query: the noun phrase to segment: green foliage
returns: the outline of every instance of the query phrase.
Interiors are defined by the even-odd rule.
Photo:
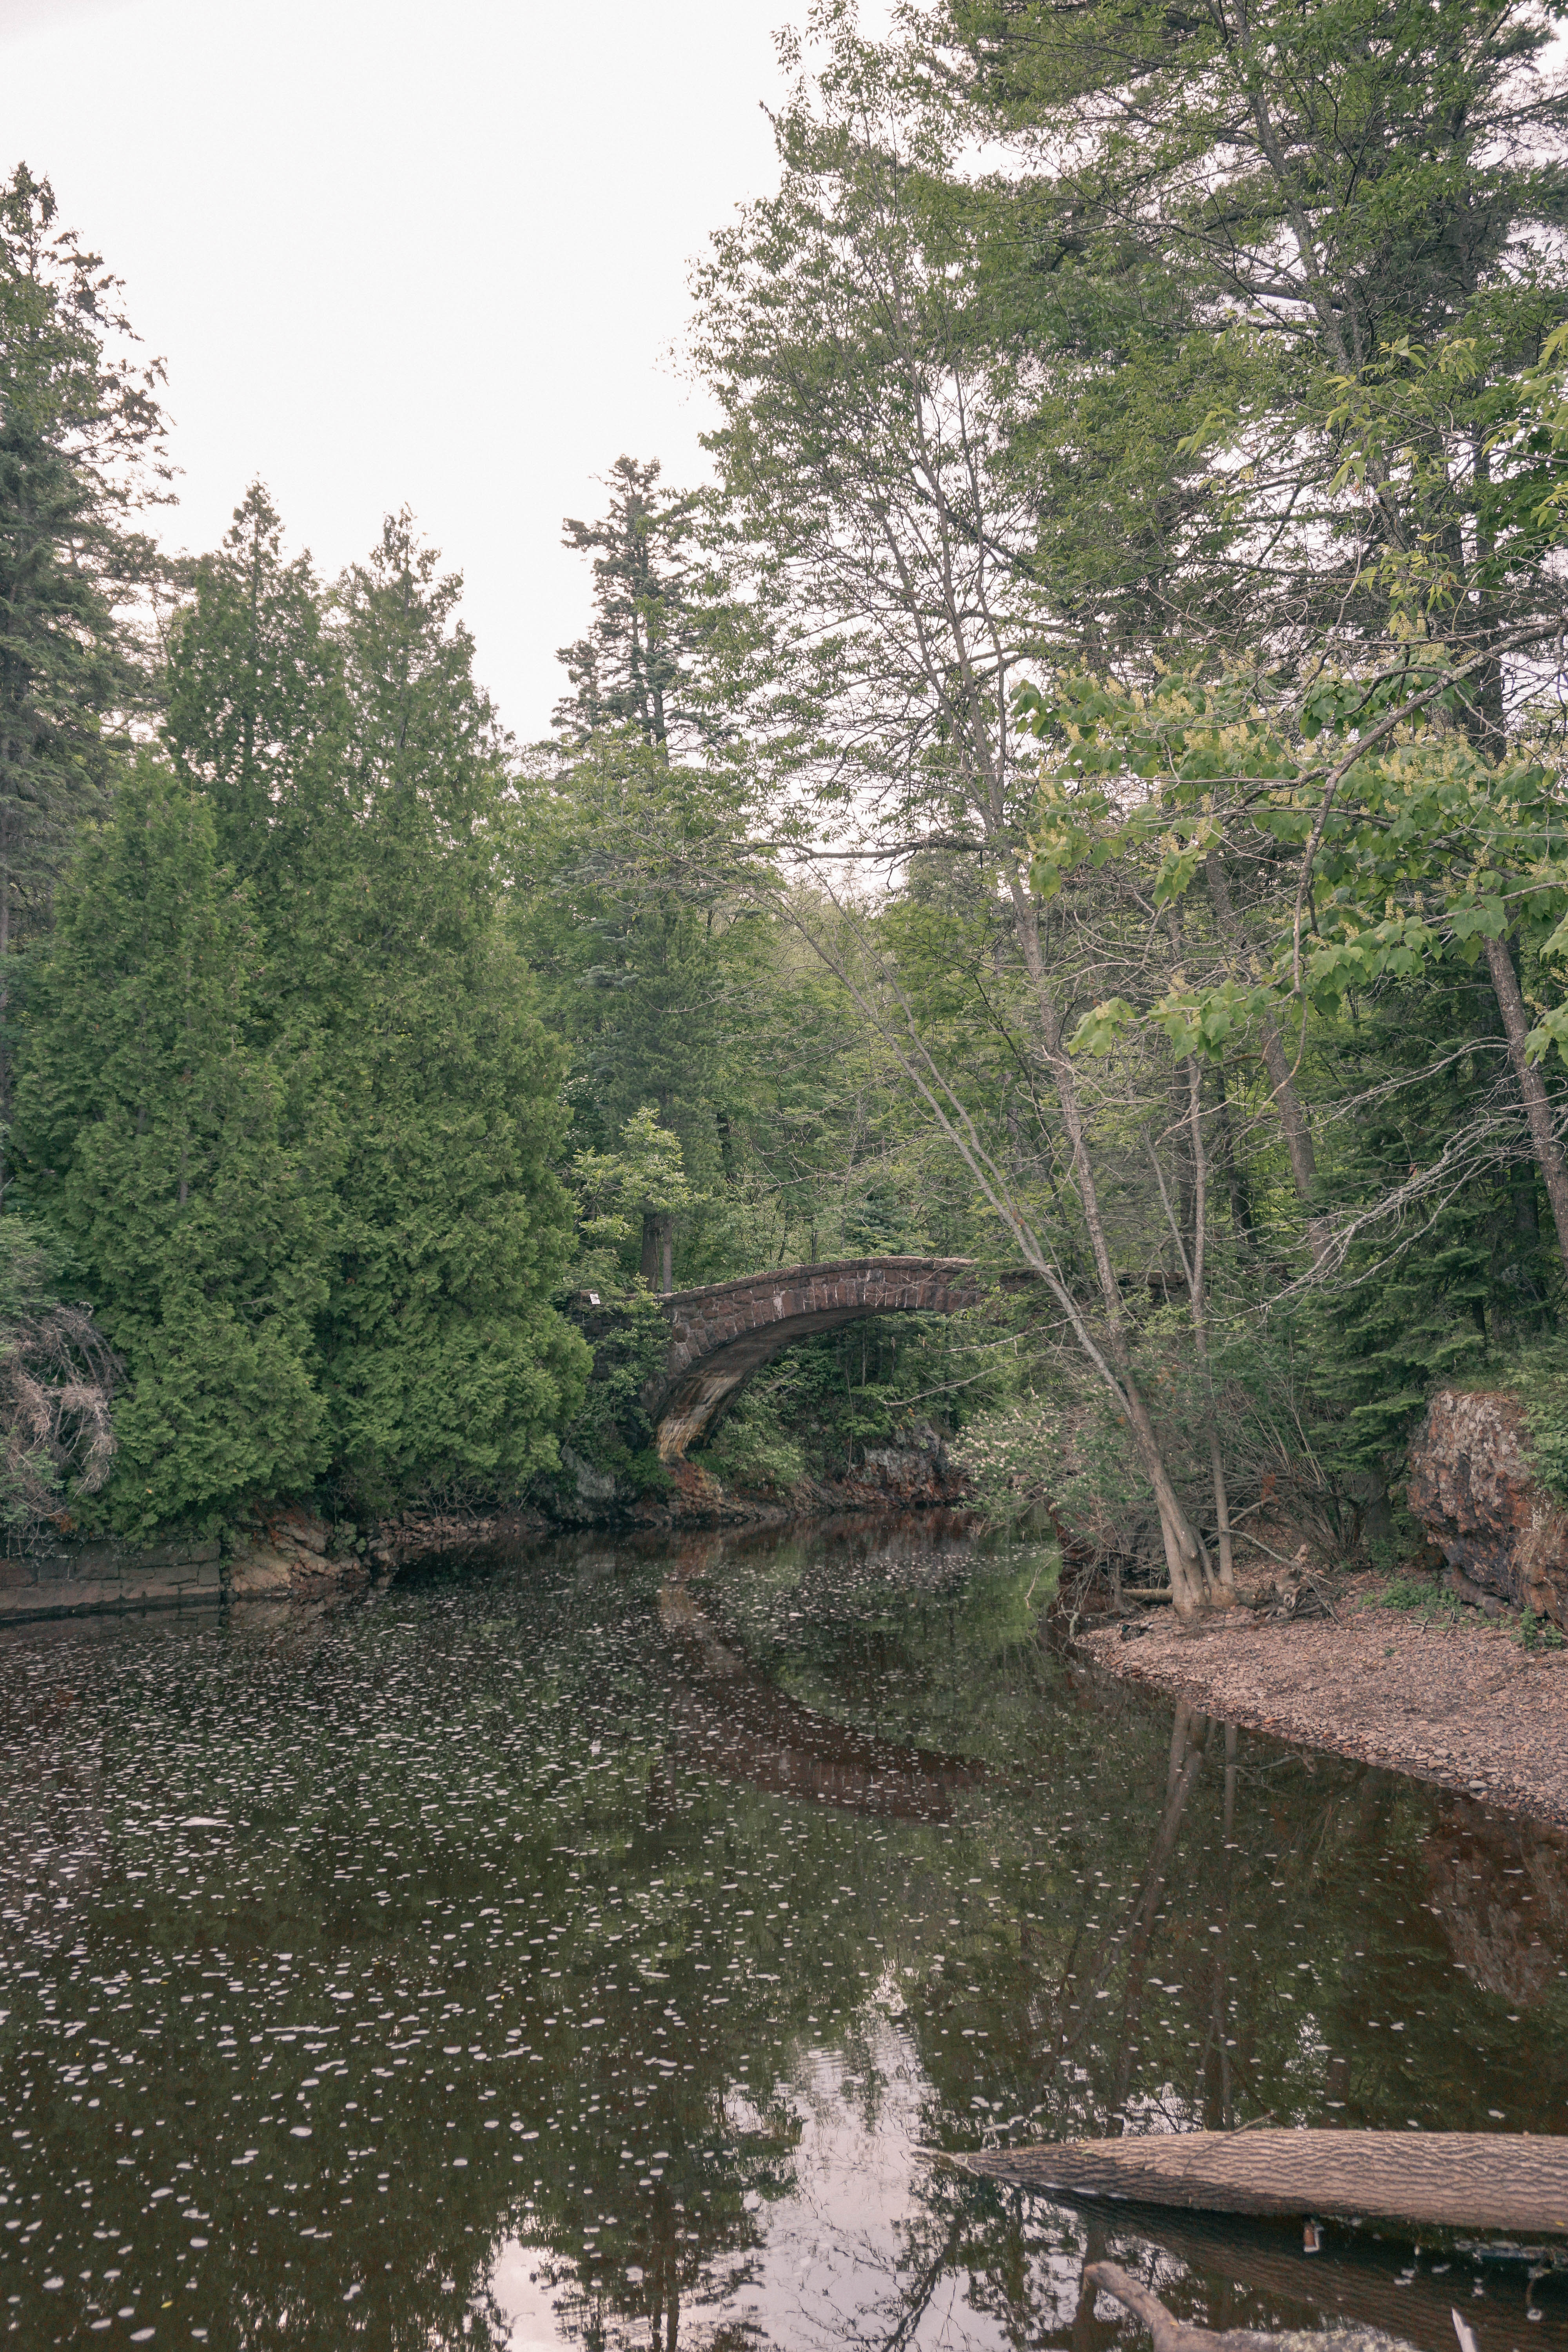
[[[583,1398],[565,1434],[573,1450],[597,1470],[613,1474],[639,1492],[668,1479],[653,1445],[653,1430],[639,1400],[644,1385],[663,1368],[669,1346],[669,1326],[657,1297],[636,1282],[612,1295],[606,1289],[595,1302],[579,1290],[572,1306],[574,1319],[592,1351],[592,1369]]]
[[[1507,1365],[1507,1385],[1523,1402],[1531,1467],[1534,1475],[1548,1490],[1568,1498],[1568,1341],[1555,1334],[1524,1349]]]
[[[303,1074],[285,1052],[269,1052],[256,1040],[253,1012],[263,948],[247,895],[217,863],[211,810],[157,761],[145,757],[121,779],[111,822],[85,843],[62,898],[51,952],[34,986],[26,1024],[27,1069],[19,1096],[17,1130],[27,1196],[68,1240],[102,1328],[129,1369],[114,1418],[120,1459],[104,1503],[114,1526],[138,1536],[169,1521],[219,1521],[249,1495],[309,1487],[328,1456],[325,1417],[314,1374],[338,1131],[324,1105],[307,1148],[288,1115]]]
[[[1321,648],[1321,633],[1384,624],[1397,595],[1418,585],[1435,635],[1464,636],[1481,596],[1491,626],[1541,609],[1542,446],[1497,436],[1526,401],[1518,383],[1563,314],[1562,192],[1568,100],[1547,14],[1515,0],[1481,19],[1463,0],[1389,0],[1370,39],[1363,0],[1330,0],[1305,11],[1271,0],[1242,19],[1131,10],[1108,0],[1068,11],[1047,0],[953,0],[950,37],[987,132],[1011,153],[980,195],[990,280],[1015,331],[1059,358],[1068,390],[1043,365],[1042,435],[1067,523],[1042,499],[1044,549],[1081,575],[1089,517],[1100,522],[1094,626],[1119,651],[1160,638],[1264,641],[1275,622]],[[1489,729],[1500,719],[1501,682],[1495,667],[1472,680],[1468,705]],[[1109,409],[1115,429],[1094,434],[1089,479],[1069,478],[1094,420]]]
[[[732,1264],[724,1255],[740,1146],[757,1084],[756,1017],[772,979],[765,926],[746,904],[746,877],[763,864],[747,847],[748,798],[732,775],[672,766],[656,750],[627,735],[597,739],[563,772],[534,779],[521,799],[510,838],[516,941],[537,975],[542,1011],[571,1056],[567,1087],[580,1148],[606,1163],[622,1147],[627,1123],[647,1108],[679,1146],[692,1193],[662,1212],[644,1202],[645,1228],[660,1214],[673,1218],[677,1286],[749,1268],[749,1248]],[[634,1229],[626,1267],[659,1272]]]
[[[1538,1620],[1528,1604],[1521,1612],[1518,1628],[1513,1630],[1514,1636],[1524,1649],[1532,1650],[1538,1648],[1557,1649],[1564,1646],[1564,1636],[1555,1623],[1549,1620]]]
[[[1176,1514],[1212,1542],[1227,1510],[1349,1556],[1384,1516],[1410,1424],[1435,1385],[1520,1357],[1542,1475],[1568,1485],[1568,1421],[1552,1356],[1568,1184],[1552,1133],[1568,1053],[1568,850],[1550,647],[1563,639],[1568,90],[1533,13],[1392,0],[1369,44],[1363,0],[1264,5],[1247,30],[1094,0],[958,0],[873,41],[835,4],[789,43],[777,187],[718,236],[699,276],[693,349],[716,404],[711,493],[669,492],[653,464],[618,460],[602,518],[565,528],[593,565],[594,614],[551,745],[521,762],[477,679],[457,583],[396,515],[370,560],[325,588],[255,485],[167,631],[165,766],[143,758],[83,853],[30,1004],[18,1139],[29,1202],[69,1247],[126,1366],[119,1467],[100,1507],[126,1528],[221,1516],[252,1493],[312,1483],[357,1517],[420,1492],[512,1493],[556,1470],[559,1437],[631,1484],[659,1478],[638,1397],[666,1342],[650,1283],[695,1285],[805,1257],[942,1250],[1037,1278],[963,1325],[858,1327],[806,1342],[758,1374],[711,1436],[705,1459],[739,1483],[798,1486],[932,1415],[957,1435],[992,1514],[1066,1517],[1096,1557],[1182,1568]],[[130,460],[156,449],[151,384],[109,356],[108,287],[23,173],[0,211],[0,937],[45,934],[54,867],[116,773],[106,750],[139,689],[117,605],[141,559],[124,529]]]
[[[29,1198],[67,1239],[128,1376],[115,1415],[120,1457],[101,1507],[129,1533],[173,1521],[216,1523],[253,1497],[327,1486],[336,1502],[370,1512],[425,1492],[512,1494],[556,1464],[556,1435],[583,1392],[587,1349],[551,1303],[571,1250],[570,1202],[555,1171],[565,1129],[559,1055],[534,1012],[528,975],[501,920],[495,853],[505,787],[501,738],[471,672],[471,644],[455,615],[458,590],[395,519],[371,562],[353,571],[332,609],[303,564],[283,562],[275,517],[253,490],[223,552],[198,570],[195,598],[175,630],[168,735],[179,773],[146,757],[121,781],[112,821],[84,847],[27,1013],[28,1069],[17,1123]]]
[[[118,309],[119,283],[59,221],[52,188],[20,164],[0,190],[0,1118],[9,1118],[15,1044],[9,1025],[28,950],[47,932],[55,887],[81,824],[104,809],[115,754],[128,740],[128,719],[150,702],[147,666],[130,617],[157,569],[151,546],[129,527],[134,507],[156,492],[163,470],[156,370],[135,362],[129,327]]]
[[[214,813],[221,857],[241,877],[252,878],[277,919],[309,927],[318,914],[310,867],[312,844],[340,817],[350,725],[342,646],[307,556],[284,559],[281,523],[262,484],[247,490],[220,549],[195,564],[191,596],[172,626],[167,677],[166,740],[180,771],[205,793]]]
[[[339,653],[348,705],[347,740],[332,798],[300,849],[289,828],[278,828],[276,862],[317,908],[281,1014],[320,1034],[323,1081],[343,1108],[343,1158],[336,1192],[333,1266],[318,1332],[334,1486],[353,1507],[385,1507],[395,1496],[429,1488],[510,1493],[556,1463],[556,1433],[581,1393],[586,1353],[550,1302],[571,1250],[570,1202],[553,1170],[564,1132],[559,1053],[536,1015],[527,975],[501,922],[494,863],[506,780],[494,711],[472,676],[472,642],[456,614],[459,590],[401,517],[390,519],[372,560],[352,571],[340,593]],[[336,724],[337,679],[327,664],[322,737]]]
[[[1463,1618],[1463,1605],[1458,1594],[1432,1580],[1404,1575],[1394,1577],[1376,1597],[1376,1606],[1394,1611],[1422,1614],[1428,1623],[1458,1624]]]
[[[963,1407],[973,1408],[992,1395],[994,1381],[975,1376],[975,1364],[949,1317],[900,1316],[866,1319],[836,1332],[805,1339],[759,1370],[710,1433],[699,1458],[729,1482],[785,1491],[798,1482],[850,1476],[868,1450],[910,1444],[918,1433],[951,1425]]]
[[[713,659],[734,616],[723,607],[720,582],[701,549],[699,497],[661,489],[658,462],[640,463],[623,455],[609,471],[609,512],[595,524],[567,519],[565,544],[593,556],[595,620],[591,635],[559,653],[575,691],[556,709],[555,725],[568,740],[580,746],[603,732],[631,729],[659,753],[700,748],[723,731],[710,683]]]
[[[1106,1552],[1122,1549],[1114,1534],[1117,1502],[1126,1492],[1128,1466],[1125,1443],[1107,1414],[1059,1393],[1024,1392],[976,1415],[960,1435],[953,1449],[956,1461],[973,1482],[978,1506],[992,1523],[1005,1529],[1048,1524],[1054,1517]]]
[[[805,1482],[808,1473],[798,1405],[798,1374],[795,1366],[773,1381],[752,1382],[727,1412],[703,1450],[702,1463],[729,1486],[784,1494]]]
[[[673,1490],[675,1479],[668,1465],[653,1446],[639,1448],[626,1458],[624,1470],[625,1484],[634,1495],[660,1495]]]
[[[1413,1204],[1405,1232],[1390,1234],[1378,1223],[1346,1252],[1342,1278],[1307,1307],[1299,1328],[1313,1362],[1313,1388],[1334,1419],[1320,1439],[1343,1471],[1397,1463],[1407,1432],[1435,1387],[1475,1377],[1497,1347],[1510,1348],[1537,1332],[1548,1311],[1549,1285],[1534,1170],[1508,1164],[1479,1169],[1469,1183]],[[1323,1032],[1341,1085],[1353,1090],[1360,1108],[1339,1121],[1333,1161],[1320,1178],[1320,1198],[1331,1209],[1393,1195],[1479,1110],[1493,1087],[1501,1041],[1491,992],[1458,974],[1444,974],[1447,985],[1385,988],[1362,1004],[1361,1016]]]
[[[657,1108],[651,1104],[639,1107],[622,1128],[619,1150],[608,1152],[579,1151],[572,1162],[572,1181],[579,1201],[579,1277],[582,1284],[615,1287],[618,1255],[633,1241],[639,1243],[649,1220],[668,1220],[703,1205],[708,1196],[692,1186],[684,1173],[680,1139],[659,1124]]]

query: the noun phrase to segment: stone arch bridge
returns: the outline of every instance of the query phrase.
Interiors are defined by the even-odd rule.
[[[664,1369],[643,1386],[641,1402],[654,1425],[660,1457],[677,1460],[709,1426],[754,1371],[796,1340],[865,1318],[905,1312],[952,1312],[973,1304],[978,1294],[973,1265],[963,1259],[889,1255],[787,1267],[667,1296],[662,1300],[672,1333]]]

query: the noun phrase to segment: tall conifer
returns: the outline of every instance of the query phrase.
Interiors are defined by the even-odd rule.
[[[442,575],[405,515],[388,520],[380,548],[342,583],[342,630],[352,717],[347,789],[353,822],[340,833],[330,887],[331,948],[318,982],[331,1010],[328,1051],[345,1112],[347,1153],[341,1189],[338,1272],[321,1331],[335,1454],[348,1490],[376,1502],[419,1485],[510,1486],[555,1462],[554,1432],[580,1392],[587,1353],[548,1301],[571,1246],[571,1205],[552,1170],[564,1135],[561,1055],[534,1013],[530,979],[500,923],[497,826],[507,785],[505,738],[472,671],[473,642],[456,614],[461,583]]]
[[[115,742],[147,691],[145,667],[126,613],[157,568],[151,546],[130,528],[130,514],[163,478],[157,371],[135,362],[115,279],[59,221],[53,190],[21,165],[0,191],[0,1118],[8,1115],[12,1055],[7,1017],[15,1001],[15,958],[47,929],[55,885],[84,818],[103,806]]]
[[[213,809],[220,853],[275,911],[286,900],[296,920],[306,861],[342,812],[348,730],[342,646],[331,628],[325,598],[308,553],[285,558],[280,520],[263,484],[248,488],[220,549],[195,565],[193,597],[172,628],[167,677],[166,739],[181,771],[204,791]]]

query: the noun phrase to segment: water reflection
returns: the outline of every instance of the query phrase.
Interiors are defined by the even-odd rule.
[[[1532,2007],[1555,1985],[1568,1946],[1568,1833],[1552,1825],[1500,1817],[1468,1799],[1445,1797],[1426,1842],[1430,1909],[1442,1925],[1456,1962],[1478,1986],[1520,2008]]]
[[[693,1599],[688,1582],[673,1576],[659,1588],[660,1623],[674,1638],[677,1667],[671,1714],[686,1737],[677,1745],[677,1757],[770,1793],[812,1798],[861,1813],[910,1821],[949,1821],[957,1791],[974,1786],[983,1774],[973,1765],[849,1727],[791,1698],[750,1665],[741,1650],[724,1642]]]
[[[1212,2237],[1188,2217],[1098,2221],[961,2178],[927,2151],[1079,2131],[1276,2119],[1565,2129],[1564,1841],[1388,1776],[1295,1753],[1135,1696],[1060,1659],[1041,1637],[1049,1565],[1032,1549],[978,1551],[959,1526],[920,1522],[670,1548],[587,1539],[341,1606],[262,1618],[15,1629],[0,1639],[0,2328],[22,2341],[289,2346],[1108,2346],[1132,2330],[1082,2291],[1083,2263],[1107,2253],[1154,2275],[1172,2307],[1221,2325],[1269,2325],[1344,2308],[1449,2352],[1442,2257],[1351,2245],[1309,2263],[1285,2237]],[[1483,2352],[1520,2339],[1525,2283],[1465,2277]],[[1563,2332],[1551,2288],[1531,2342]]]

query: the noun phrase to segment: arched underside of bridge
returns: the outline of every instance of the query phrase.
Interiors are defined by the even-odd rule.
[[[872,1317],[908,1312],[952,1312],[975,1302],[974,1269],[968,1260],[889,1256],[792,1267],[670,1296],[663,1301],[673,1335],[663,1374],[645,1386],[641,1401],[655,1426],[660,1458],[677,1460],[709,1427],[755,1370],[797,1340]]]

